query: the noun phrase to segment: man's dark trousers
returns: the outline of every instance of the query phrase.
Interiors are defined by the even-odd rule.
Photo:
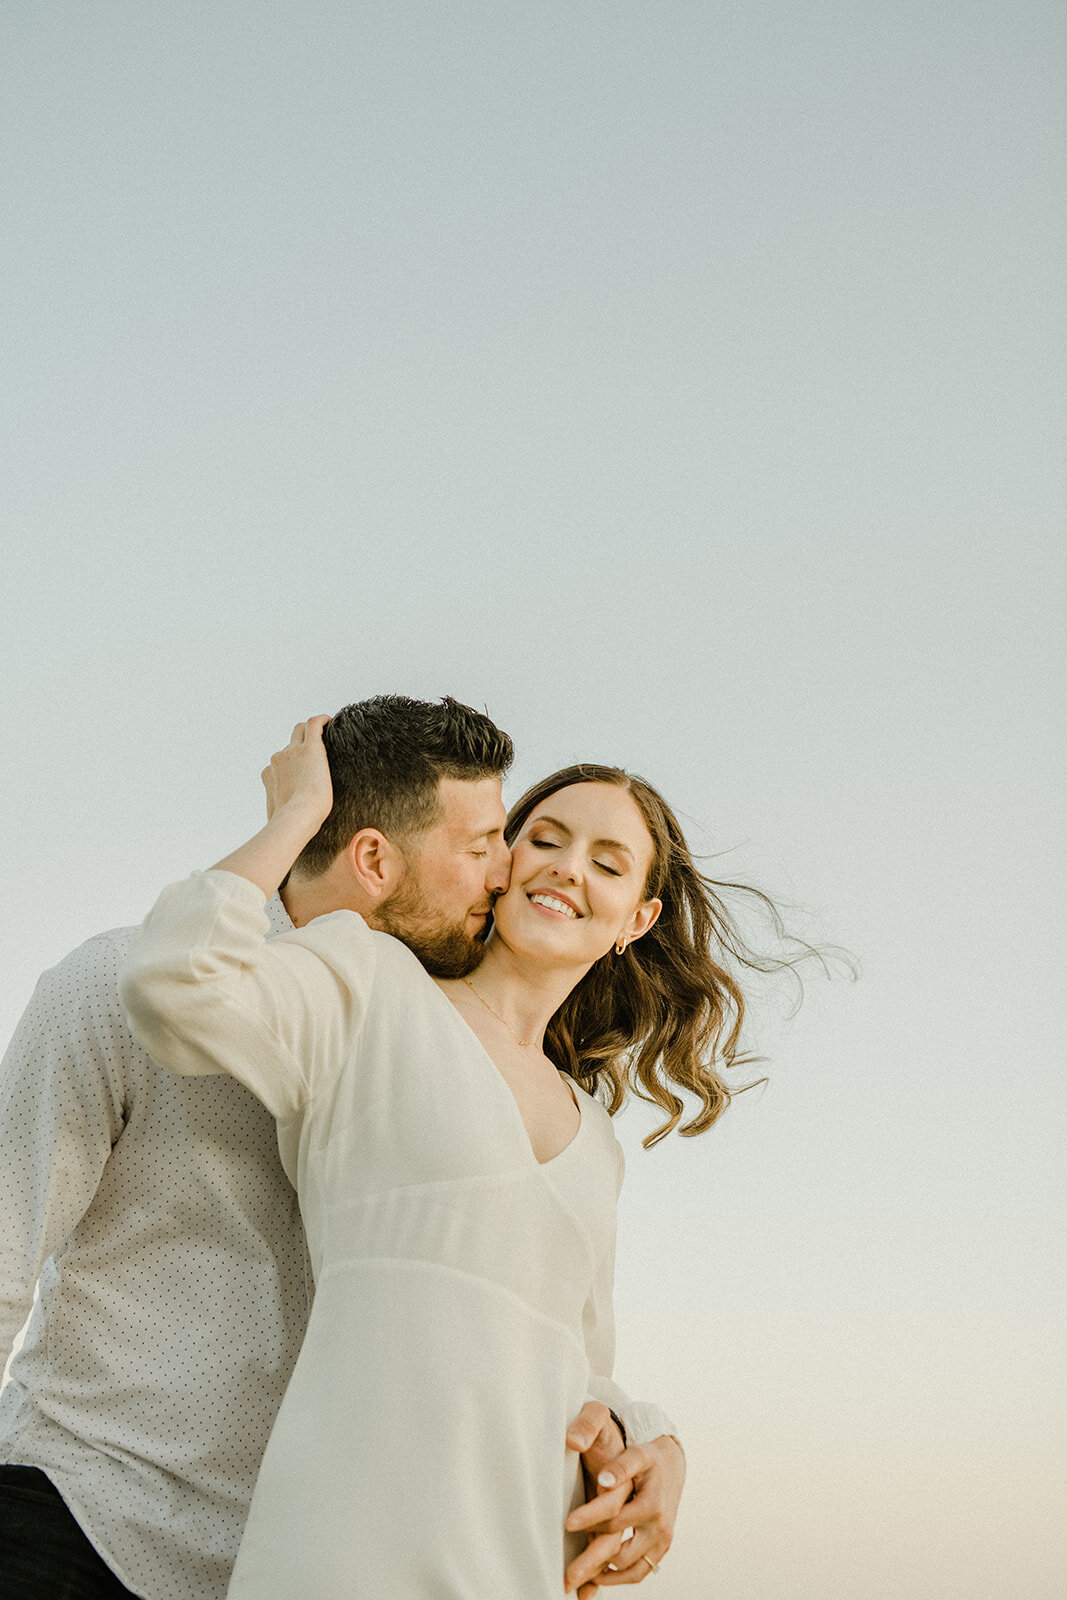
[[[121,1584],[86,1538],[58,1492],[43,1472],[27,1466],[0,1465],[0,1592],[5,1600],[133,1600],[133,1593]]]

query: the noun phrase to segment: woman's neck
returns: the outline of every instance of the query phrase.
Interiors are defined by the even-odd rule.
[[[540,1046],[548,1023],[588,968],[532,967],[525,957],[520,964],[497,934],[490,938],[483,961],[465,981],[517,1039]]]

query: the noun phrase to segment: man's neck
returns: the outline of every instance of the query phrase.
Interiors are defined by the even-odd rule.
[[[279,892],[284,907],[295,927],[301,927],[316,918],[341,909],[350,909],[369,918],[371,904],[348,875],[337,874],[332,867],[324,873],[310,879],[292,874]]]

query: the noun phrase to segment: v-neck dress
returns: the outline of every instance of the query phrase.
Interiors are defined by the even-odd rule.
[[[405,946],[341,911],[267,942],[263,895],[243,878],[214,870],[167,889],[134,941],[122,991],[135,1034],[156,1061],[185,1075],[228,1071],[248,1086],[278,1118],[282,1163],[298,1190],[316,1285],[306,1338],[267,1448],[229,1593],[231,1600],[353,1600],[559,1600],[565,1566],[582,1544],[562,1531],[566,1512],[582,1498],[580,1463],[564,1446],[565,1429],[590,1394],[616,1409],[632,1404],[611,1382],[614,1337],[611,1307],[616,1202],[623,1160],[605,1109],[575,1084],[581,1122],[570,1144],[549,1162],[538,1163],[512,1092],[469,1026]],[[675,1430],[670,1419],[651,1405],[637,1408],[643,1438]]]

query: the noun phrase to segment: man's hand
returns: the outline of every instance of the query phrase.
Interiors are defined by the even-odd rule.
[[[685,1477],[685,1459],[680,1444],[672,1436],[664,1435],[645,1445],[633,1445],[613,1451],[602,1424],[590,1446],[590,1458],[595,1461],[599,1493],[568,1515],[566,1529],[585,1532],[591,1537],[586,1549],[567,1569],[565,1588],[576,1589],[581,1600],[596,1594],[598,1586],[639,1583],[645,1579],[670,1548]],[[618,1432],[607,1412],[608,1425],[620,1444]],[[593,1406],[591,1402],[576,1421],[576,1426]],[[633,1538],[622,1537],[632,1527]]]

